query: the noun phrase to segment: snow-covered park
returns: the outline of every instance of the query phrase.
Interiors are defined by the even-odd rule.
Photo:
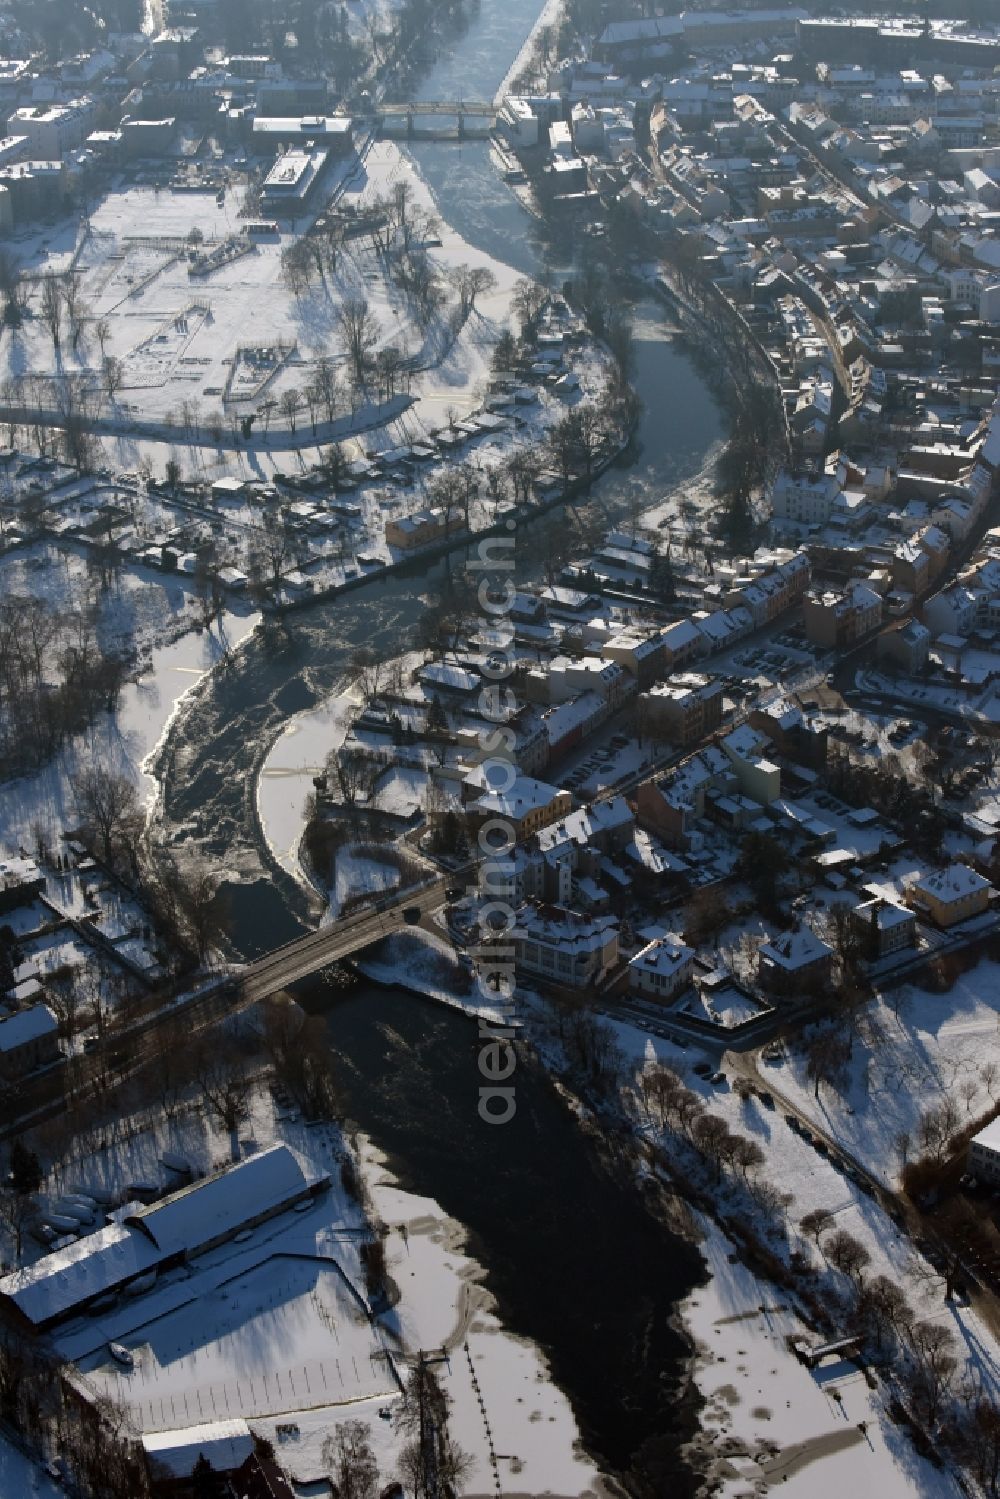
[[[81,227],[68,223],[18,248],[24,267],[40,277],[22,326],[0,344],[0,389],[16,404],[30,370],[32,398],[42,405],[66,379],[89,385],[101,417],[118,433],[103,439],[109,461],[128,470],[147,457],[158,473],[173,452],[188,474],[238,474],[259,479],[317,459],[316,420],[324,441],[366,429],[359,448],[392,449],[478,407],[485,393],[493,346],[509,320],[516,273],[499,259],[478,250],[437,219],[425,248],[446,289],[460,266],[489,272],[492,280],[454,336],[445,329],[456,299],[449,289],[441,312],[428,323],[418,320],[410,297],[395,285],[368,237],[349,237],[338,250],[335,265],[292,290],[283,258],[332,199],[343,212],[363,211],[405,185],[414,214],[434,215],[433,198],[408,157],[392,141],[362,144],[362,153],[334,166],[310,214],[279,234],[247,241],[241,188],[234,186],[219,195],[121,184],[107,192]],[[409,412],[380,430],[372,430],[371,392],[347,400],[348,370],[339,318],[343,304],[363,298],[372,317],[372,356],[389,345],[412,363]],[[54,335],[42,299],[48,277],[73,278],[81,311],[78,334],[68,322]],[[331,360],[342,386],[334,432],[327,412],[307,412],[304,397],[321,359]],[[273,402],[274,451],[260,425],[249,448],[235,442],[231,418],[259,410]],[[231,240],[246,252],[204,275],[192,274],[194,256]],[[277,413],[292,390],[300,396],[296,433],[289,429],[295,418]],[[165,425],[150,436],[132,430],[136,422]]]

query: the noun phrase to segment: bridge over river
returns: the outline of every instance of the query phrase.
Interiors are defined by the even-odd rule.
[[[498,110],[493,102],[461,100],[420,100],[406,103],[379,104],[375,117],[378,133],[387,139],[443,139],[460,140],[487,136],[495,127]]]

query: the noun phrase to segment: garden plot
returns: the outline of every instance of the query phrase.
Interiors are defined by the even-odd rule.
[[[170,380],[187,349],[210,318],[212,309],[206,302],[191,302],[183,309],[165,320],[156,331],[150,334],[132,349],[123,361],[124,373],[123,388],[148,388],[161,386]]]
[[[85,284],[101,315],[108,316],[118,311],[124,303],[139,296],[170,265],[177,259],[177,253],[151,244],[135,243],[122,248],[113,248],[118,242],[108,233],[90,243],[77,264],[85,276]]]
[[[278,343],[271,345],[241,345],[236,351],[226,385],[224,400],[228,402],[258,399],[270,383],[275,380],[295,352],[293,344]]]
[[[397,1394],[400,1388],[387,1354],[337,1264],[280,1254],[200,1294],[196,1300],[131,1333],[124,1340],[136,1363],[132,1371],[125,1371],[105,1354],[81,1366],[91,1382],[128,1406],[137,1425],[144,1431],[164,1430],[224,1417],[271,1415]]]
[[[402,818],[409,818],[424,810],[428,780],[427,770],[410,766],[394,766],[381,777],[374,790],[372,800],[380,810]]]

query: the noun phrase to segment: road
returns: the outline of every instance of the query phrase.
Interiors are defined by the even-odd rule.
[[[21,1085],[14,1113],[0,1125],[0,1138],[10,1136],[89,1099],[97,1099],[138,1071],[157,1054],[160,1044],[158,1033],[167,1023],[181,1024],[190,1037],[242,1012],[270,996],[408,926],[406,913],[419,911],[421,918],[441,904],[448,886],[465,883],[472,866],[464,867],[387,897],[377,906],[366,905],[351,915],[311,932],[247,965],[240,973],[186,997],[163,1003],[127,1029],[108,1032],[95,1053],[74,1058],[72,1074],[65,1065],[29,1076]]]

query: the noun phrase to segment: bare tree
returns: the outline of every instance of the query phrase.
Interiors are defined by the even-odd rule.
[[[812,1237],[818,1247],[821,1235],[833,1224],[834,1216],[829,1210],[822,1208],[817,1208],[804,1215],[800,1222],[800,1227],[803,1232]]]
[[[363,386],[378,336],[378,324],[370,310],[368,302],[364,297],[353,296],[345,299],[338,311],[337,322],[355,385],[359,388]]]
[[[932,1427],[937,1424],[943,1402],[953,1384],[959,1366],[954,1354],[955,1338],[951,1330],[942,1324],[922,1321],[914,1325],[911,1332],[911,1345],[918,1360],[918,1373],[913,1383],[913,1391],[925,1422]]]
[[[58,353],[60,346],[63,310],[63,298],[59,282],[53,277],[49,276],[43,280],[41,295],[41,316],[51,338],[54,351]]]
[[[204,1051],[197,1069],[197,1079],[206,1107],[230,1137],[232,1160],[239,1160],[238,1128],[248,1116],[253,1089],[253,1075],[236,1060],[232,1060],[221,1051],[217,1041]]]
[[[455,268],[451,274],[451,279],[459,299],[460,315],[463,321],[471,315],[475,308],[476,301],[479,296],[487,295],[496,289],[497,284],[495,275],[486,267],[471,267],[464,264]]]
[[[825,1243],[824,1251],[830,1263],[860,1284],[864,1270],[871,1260],[871,1254],[855,1237],[845,1230],[837,1230]]]
[[[77,772],[71,782],[77,813],[85,830],[97,838],[101,855],[105,863],[111,863],[117,847],[123,842],[136,838],[142,827],[142,816],[136,788],[131,780],[102,766],[94,766]]]
[[[348,671],[351,678],[358,686],[366,705],[370,704],[378,695],[381,688],[385,663],[378,652],[370,648],[360,647],[352,652],[348,665]]]
[[[293,435],[296,430],[296,420],[302,404],[301,393],[295,388],[283,391],[279,402],[281,413],[287,422]]]
[[[322,1460],[339,1499],[377,1499],[380,1489],[378,1464],[371,1445],[371,1430],[369,1424],[356,1420],[350,1420],[337,1423],[334,1434],[323,1441]]]
[[[31,1195],[21,1193],[8,1186],[1,1186],[0,1191],[0,1226],[12,1242],[16,1265],[20,1266],[22,1260],[25,1234],[33,1218],[37,1215],[38,1209],[35,1199]]]
[[[62,281],[62,291],[65,310],[70,329],[72,347],[76,352],[81,337],[87,313],[87,307],[83,300],[80,281],[73,272],[67,272]]]
[[[340,386],[333,361],[327,356],[323,356],[317,362],[315,368],[315,377],[312,387],[318,406],[325,412],[327,421],[332,423],[335,419],[340,398]]]
[[[124,367],[122,361],[114,356],[104,356],[102,364],[102,371],[104,387],[109,400],[113,401],[117,391],[121,386],[124,375]]]

